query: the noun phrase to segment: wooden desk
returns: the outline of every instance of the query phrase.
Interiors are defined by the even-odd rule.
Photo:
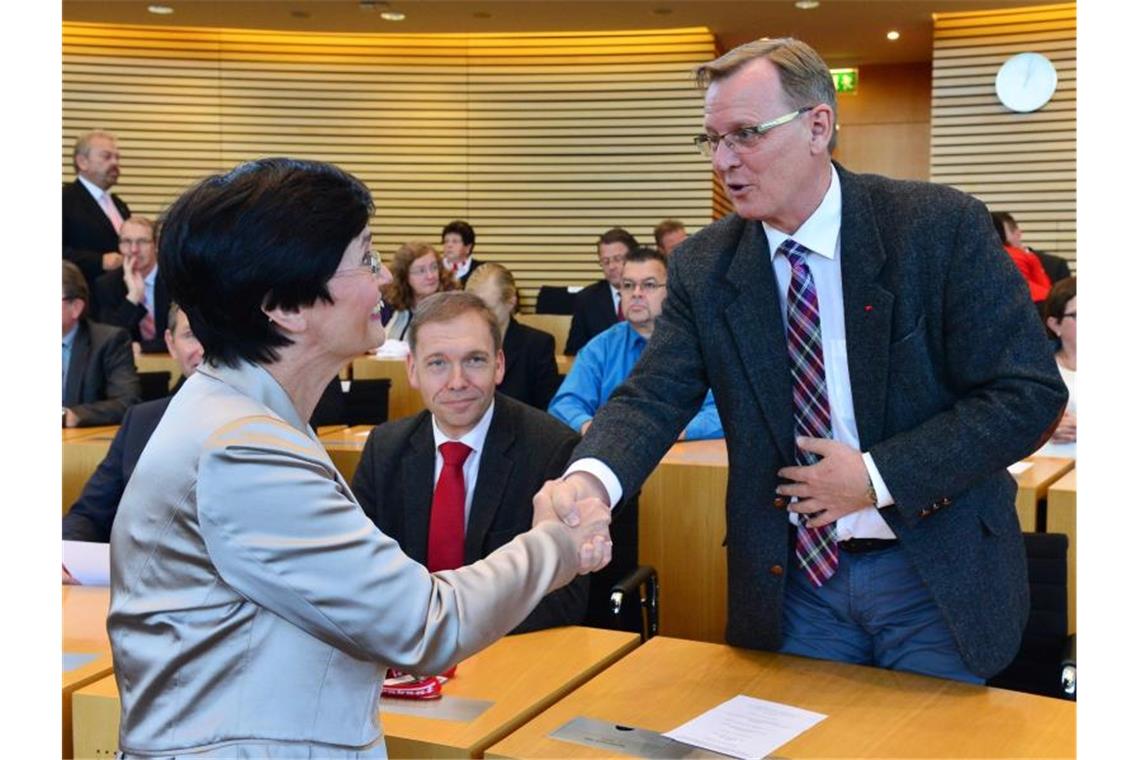
[[[119,426],[99,426],[101,427],[63,429],[62,461],[62,514],[66,514],[83,489],[84,485],[106,455]],[[75,431],[85,431],[80,434]]]
[[[347,427],[320,435],[319,439],[326,449],[331,459],[346,481],[350,483],[360,460],[363,448],[369,434],[374,426],[370,425],[359,425]]]
[[[555,352],[557,356],[563,354],[568,336],[572,315],[523,313],[515,315],[515,319],[520,323],[551,334],[555,340]]]
[[[64,758],[72,758],[73,748],[72,741],[73,693],[85,686],[108,676],[112,671],[112,664],[109,641],[106,631],[106,618],[109,602],[109,589],[105,587],[62,586],[63,637],[63,655],[97,655],[94,659],[62,673],[62,754]]]
[[[139,354],[134,355],[137,372],[157,372],[164,371],[170,373],[169,387],[173,388],[183,373],[176,359],[166,353],[155,353]]]
[[[1069,548],[1067,564],[1068,633],[1076,633],[1076,579],[1077,557],[1077,471],[1075,467],[1049,487],[1047,497],[1046,531],[1050,533],[1062,533],[1069,537]]]
[[[832,757],[856,758],[939,757],[1075,757],[1075,703],[1061,700],[877,669],[732,648],[728,646],[656,637],[489,750],[487,758],[615,757],[619,754],[548,738],[548,734],[575,717],[584,716],[660,732],[670,730],[739,693],[823,713],[829,717],[774,752],[774,756],[793,758]]]
[[[408,379],[405,359],[382,359],[371,356],[365,356],[354,360],[352,364],[353,379],[363,379],[386,378],[391,381],[388,404],[388,420],[394,420],[417,413],[424,408],[423,402],[418,390],[412,388]]]
[[[1018,486],[1015,505],[1023,532],[1037,532],[1042,526],[1037,525],[1037,505],[1046,498],[1048,488],[1063,475],[1074,467],[1074,459],[1041,456],[1028,459],[1034,465],[1028,470],[1015,476]]]
[[[723,439],[676,443],[668,452],[643,486],[639,502],[639,562],[656,567],[661,588],[659,612],[660,631],[663,635],[723,643],[726,618],[727,578],[726,551],[722,544],[725,536],[725,506],[728,472],[726,444]]]
[[[566,627],[507,637],[459,665],[457,678],[444,686],[445,699],[451,697],[492,701],[492,705],[470,722],[461,722],[387,712],[382,702],[380,715],[390,757],[406,758],[423,757],[479,757],[489,747],[638,646],[637,634],[579,627]],[[119,720],[118,692],[113,677],[90,684],[75,696],[75,751],[89,757],[116,749]]]

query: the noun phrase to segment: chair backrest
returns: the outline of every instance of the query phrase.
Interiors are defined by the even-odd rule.
[[[171,391],[171,373],[167,371],[146,371],[137,373],[140,385],[141,402],[150,401],[170,395]]]
[[[515,318],[521,323],[546,332],[552,335],[555,340],[555,354],[559,355],[564,353],[572,316],[557,314],[517,314]]]
[[[536,314],[551,314],[572,315],[574,307],[575,294],[570,292],[566,286],[558,286],[544,285],[539,288],[536,303]]]
[[[387,421],[391,380],[386,378],[375,378],[373,379],[360,379],[351,381],[346,397],[345,424],[350,426],[370,424],[377,425]]]

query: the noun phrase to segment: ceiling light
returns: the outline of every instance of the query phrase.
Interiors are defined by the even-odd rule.
[[[380,14],[382,19],[389,21],[401,21],[405,19],[405,14],[397,11],[385,11]]]
[[[895,30],[891,30],[886,35],[887,39],[891,41],[897,41],[900,37],[900,33]]]
[[[798,0],[793,4],[798,8],[804,10],[816,9],[820,4],[819,0]]]
[[[152,4],[147,9],[150,13],[158,15],[170,15],[174,13],[174,10],[171,6]]]

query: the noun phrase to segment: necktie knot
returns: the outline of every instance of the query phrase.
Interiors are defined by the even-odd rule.
[[[455,466],[462,467],[466,459],[472,451],[471,447],[459,442],[446,442],[439,445],[439,449],[445,466]]]
[[[786,257],[793,268],[797,269],[805,265],[808,254],[812,253],[811,250],[797,243],[792,238],[788,238],[777,248],[777,254],[782,253]]]

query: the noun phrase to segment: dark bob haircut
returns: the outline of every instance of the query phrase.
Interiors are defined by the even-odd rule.
[[[326,283],[337,268],[349,243],[365,228],[374,209],[370,193],[359,180],[332,164],[284,158],[266,158],[242,164],[227,173],[206,178],[180,196],[162,217],[158,258],[171,298],[182,306],[208,360],[236,367],[240,360],[268,364],[278,360],[277,348],[293,342],[274,327],[262,309],[311,307],[318,299],[332,303]]]
[[[476,240],[476,235],[474,230],[468,222],[461,220],[454,220],[442,228],[440,239],[441,244],[448,234],[457,234],[461,239],[465,246],[471,246],[473,253]]]

